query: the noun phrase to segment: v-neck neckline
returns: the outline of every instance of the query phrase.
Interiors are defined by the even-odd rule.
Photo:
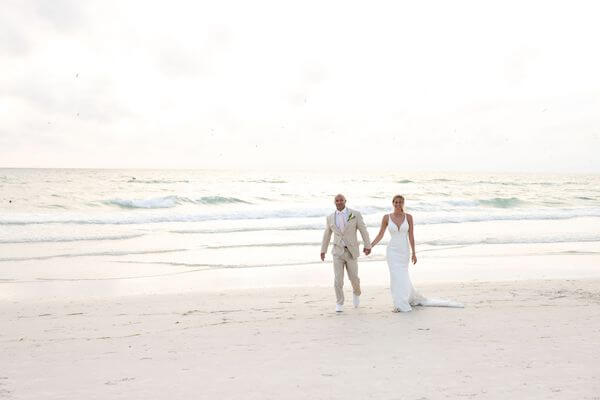
[[[404,213],[404,217],[402,221],[399,226],[392,218],[393,214],[389,214],[389,217],[392,222],[396,225],[398,232],[400,227],[406,220],[406,213]]]

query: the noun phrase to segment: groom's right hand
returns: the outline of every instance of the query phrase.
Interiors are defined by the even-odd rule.
[[[321,252],[323,253],[320,253],[321,260],[324,261],[325,259],[325,253]]]

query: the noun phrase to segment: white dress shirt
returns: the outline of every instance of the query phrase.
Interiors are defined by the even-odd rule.
[[[346,207],[341,211],[340,211],[336,209],[335,214],[335,221],[336,225],[341,232],[343,232],[347,222],[347,216],[348,212]],[[342,240],[342,244],[345,246],[343,239]]]

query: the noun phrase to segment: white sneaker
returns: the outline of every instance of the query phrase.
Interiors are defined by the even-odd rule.
[[[338,311],[338,313],[343,311],[343,306],[339,304],[336,304],[336,308],[335,309],[337,313]]]
[[[353,304],[355,308],[359,308],[358,307],[360,303],[360,296],[356,295],[353,294]]]

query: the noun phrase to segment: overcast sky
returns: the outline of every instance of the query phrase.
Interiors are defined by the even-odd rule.
[[[600,39],[599,8],[594,1],[399,1],[385,2],[271,1],[216,1],[196,2],[4,0],[0,19],[0,167],[111,167],[365,169],[600,172]]]

